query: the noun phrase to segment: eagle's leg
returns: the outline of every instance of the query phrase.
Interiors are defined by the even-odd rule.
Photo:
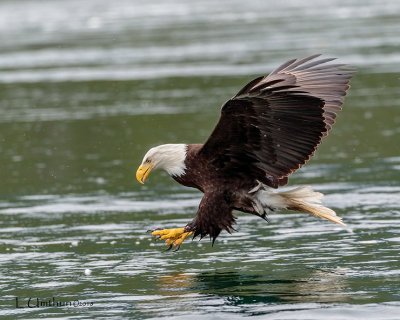
[[[166,240],[166,244],[172,247],[173,246],[177,247],[181,245],[186,238],[193,234],[193,231],[190,231],[186,226],[182,228],[168,229],[156,230],[152,232],[152,235],[155,236],[159,237],[160,240]]]

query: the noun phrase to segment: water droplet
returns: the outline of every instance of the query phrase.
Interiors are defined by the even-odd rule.
[[[79,242],[80,241],[75,240],[71,242],[71,246],[75,247],[78,246]]]
[[[92,271],[89,269],[85,269],[84,273],[86,273],[84,274],[88,276],[91,275]]]

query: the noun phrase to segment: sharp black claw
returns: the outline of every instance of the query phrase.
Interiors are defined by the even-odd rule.
[[[172,244],[170,245],[169,246],[167,249],[164,250],[167,251],[172,250],[170,249],[174,246]]]
[[[148,230],[145,232],[150,233],[151,233],[158,230],[164,230],[161,228],[156,228],[152,230]]]
[[[150,233],[151,233],[158,230],[163,230],[160,228],[159,228],[152,230],[148,230],[145,232]],[[158,235],[154,236],[156,240],[160,240],[161,236],[162,235]]]
[[[175,252],[179,251],[180,247],[180,246],[179,244],[176,248],[176,249],[173,250],[173,252]]]

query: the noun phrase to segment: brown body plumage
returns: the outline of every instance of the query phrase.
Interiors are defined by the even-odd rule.
[[[318,204],[322,194],[313,192],[309,186],[282,193],[272,193],[268,187],[277,188],[287,184],[289,175],[298,169],[311,158],[321,141],[328,133],[336,119],[336,112],[340,110],[353,71],[340,64],[325,64],[333,59],[315,60],[317,55],[300,60],[290,60],[265,77],[259,77],[248,84],[223,105],[219,121],[206,143],[185,145],[184,170],[178,174],[170,173],[176,181],[186,186],[197,188],[204,193],[196,217],[185,227],[185,231],[202,236],[209,235],[214,240],[222,230],[232,232],[235,219],[232,210],[238,210],[257,215],[265,219],[268,209],[282,208],[307,212],[341,224],[340,219],[333,211]]]
[[[194,231],[194,235],[201,235],[201,237],[209,234],[214,241],[221,231],[221,230],[232,231],[235,220],[232,210],[236,209],[244,212],[255,213],[251,204],[246,197],[247,192],[257,185],[256,180],[250,179],[244,179],[240,175],[228,174],[217,165],[215,165],[211,159],[201,152],[203,145],[199,144],[192,144],[187,146],[187,153],[185,161],[186,167],[191,169],[186,171],[183,175],[173,177],[176,181],[185,186],[197,188],[204,193],[195,219],[187,225],[186,230]]]

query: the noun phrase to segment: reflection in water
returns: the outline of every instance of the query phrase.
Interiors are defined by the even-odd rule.
[[[182,273],[178,272],[174,272],[173,274],[161,276],[158,280],[159,284],[160,295],[182,295],[183,291],[185,293],[195,292],[195,290],[191,290],[196,286],[196,276],[193,274]]]
[[[275,279],[273,276],[259,273],[249,273],[233,271],[227,272],[206,272],[198,274],[178,273],[173,273],[159,278],[159,293],[162,295],[168,295],[173,296],[194,293],[205,295],[213,295],[221,297],[225,300],[225,304],[237,306],[250,304],[263,303],[317,302],[321,303],[326,302],[349,302],[349,292],[344,292],[347,285],[345,273],[345,270],[340,268],[325,269],[306,268],[284,278]]]

